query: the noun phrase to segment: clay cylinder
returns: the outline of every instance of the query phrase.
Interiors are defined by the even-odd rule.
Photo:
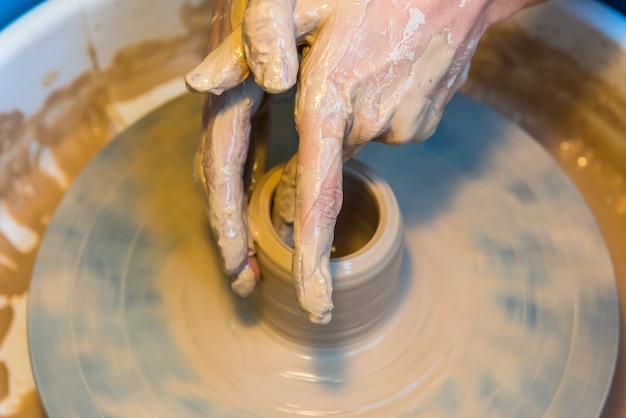
[[[250,226],[254,239],[262,276],[260,287],[253,297],[255,305],[264,321],[279,334],[295,342],[316,346],[336,346],[351,343],[372,331],[383,321],[393,307],[397,295],[399,274],[404,245],[402,216],[391,188],[367,166],[357,161],[350,161],[344,165],[343,174],[344,203],[336,225],[331,262],[334,307],[330,324],[312,324],[296,302],[291,275],[292,249],[279,238],[271,222],[271,214],[273,197],[281,176],[283,166],[275,167],[262,178],[252,194],[249,209]]]

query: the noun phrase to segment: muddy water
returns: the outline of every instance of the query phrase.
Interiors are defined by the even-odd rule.
[[[51,95],[38,113],[27,119],[17,111],[0,114],[0,208],[11,221],[0,229],[0,347],[5,344],[15,318],[14,305],[27,291],[38,243],[57,204],[71,182],[84,166],[121,127],[120,116],[115,113],[112,103],[131,99],[147,91],[153,86],[181,76],[198,62],[204,51],[210,18],[206,3],[194,8],[188,7],[181,11],[189,33],[184,37],[129,46],[118,53],[110,68],[101,69],[94,63],[93,70]],[[566,55],[525,35],[514,26],[504,25],[487,32],[479,46],[465,91],[498,109],[525,128],[546,147],[578,186],[598,220],[614,261],[621,299],[626,301],[626,263],[623,256],[626,252],[626,144],[621,136],[626,130],[624,112],[626,100],[607,84],[590,76]],[[615,378],[614,393],[607,405],[606,416],[626,416],[626,401],[619,399],[626,381],[624,355],[626,333],[623,329],[620,363]],[[3,416],[39,417],[44,415],[35,393],[31,392],[21,399],[21,404]],[[0,402],[10,395],[11,366],[0,362]],[[48,84],[56,75],[51,72],[41,81]],[[622,317],[622,328],[626,323],[626,318]]]

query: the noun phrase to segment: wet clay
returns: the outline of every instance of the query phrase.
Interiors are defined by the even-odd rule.
[[[539,139],[556,157],[584,194],[601,227],[614,260],[622,260],[626,249],[626,239],[622,231],[626,230],[626,192],[624,184],[624,141],[615,140],[625,129],[623,115],[626,99],[604,82],[584,72],[571,58],[540,41],[528,37],[518,28],[508,25],[488,30],[478,47],[465,90],[508,115]],[[187,53],[198,63],[206,44],[207,16],[199,9],[188,8],[182,11],[190,28],[189,37],[163,41],[162,51],[157,48],[159,42],[130,46],[119,54],[111,68],[84,75],[52,95],[36,115],[27,119],[17,110],[0,115],[0,197],[17,223],[27,227],[39,238],[65,189],[84,165],[113,134],[118,119],[108,106],[113,99],[131,98],[153,86],[156,81],[181,76],[191,65],[176,74],[170,72],[187,64],[163,63],[158,60],[186,59],[163,52],[187,44]],[[0,234],[0,294],[6,297],[22,294],[27,288],[36,248],[23,255],[4,234]],[[32,391],[23,398],[22,408],[14,416],[44,416]],[[611,396],[605,416],[619,416],[626,408],[619,396]],[[144,66],[145,61],[169,69],[154,75]],[[623,356],[619,360],[616,382],[625,382]],[[615,264],[619,284],[626,279],[626,266]],[[3,315],[0,320],[6,326],[12,319]],[[620,285],[622,300],[626,297],[626,286]],[[57,162],[58,170],[51,169],[50,160]],[[623,387],[616,384],[614,391],[619,394]]]
[[[3,147],[0,181],[0,202],[4,213],[0,238],[0,294],[9,297],[21,294],[27,290],[39,240],[52,213],[64,191],[83,166],[104,144],[113,133],[112,125],[106,114],[106,103],[102,100],[104,89],[90,74],[85,74],[68,87],[51,94],[43,109],[27,120],[17,111],[0,116],[0,122],[8,128],[0,131],[0,141]]]
[[[111,107],[112,102],[130,100],[159,84],[180,76],[202,55],[204,37],[199,35],[200,30],[206,32],[209,20],[207,3],[194,7],[186,7],[181,13],[189,28],[188,36],[161,41],[153,41],[129,46],[118,52],[110,69],[83,74],[71,84],[52,93],[39,112],[27,120],[19,110],[0,115],[0,200],[6,207],[14,228],[7,227],[0,231],[0,294],[9,296],[23,293],[27,288],[37,243],[56,205],[71,181],[85,165],[119,129],[118,125],[120,118]],[[23,238],[27,234],[31,244],[25,245],[18,238]],[[19,227],[23,228],[22,233],[9,232]]]
[[[3,341],[7,334],[10,325],[13,318],[13,312],[12,308],[7,301],[3,301],[4,305],[0,309],[0,345]]]
[[[335,238],[333,242],[334,257],[330,264],[334,293],[334,319],[327,324],[321,325],[309,320],[307,311],[302,311],[294,299],[290,257],[292,251],[275,229],[272,219],[272,200],[283,173],[283,166],[276,166],[262,178],[251,196],[248,215],[252,235],[254,239],[263,279],[253,301],[259,313],[276,332],[295,342],[319,346],[335,346],[347,344],[372,332],[395,306],[404,241],[402,216],[392,189],[366,165],[355,161],[350,161],[343,167],[344,199],[342,213],[338,218]]]
[[[4,339],[12,320],[11,298],[22,295],[27,291],[39,242],[54,211],[64,192],[88,161],[123,127],[123,120],[114,109],[114,103],[133,99],[158,85],[181,76],[198,61],[204,52],[211,16],[208,2],[201,2],[194,6],[188,4],[181,9],[181,18],[188,30],[186,35],[160,41],[151,41],[125,47],[116,54],[110,68],[100,69],[96,61],[94,51],[90,49],[93,65],[93,70],[80,76],[69,85],[52,92],[38,112],[26,119],[19,110],[0,113],[0,236],[0,298],[4,298],[6,305],[0,311],[0,340]],[[34,390],[23,398],[19,408],[3,408],[0,415],[14,409],[15,416],[34,417],[45,416]],[[10,393],[11,365],[4,364],[6,373],[0,374],[0,389],[6,388],[5,398]],[[57,76],[57,71],[50,71],[41,81],[43,85],[50,84]]]
[[[460,4],[455,2],[392,1],[388,4],[373,2],[334,2],[316,0],[266,3],[252,0],[246,8],[241,24],[186,77],[188,88],[199,92],[219,94],[229,89],[224,112],[217,113],[213,123],[217,125],[222,114],[233,109],[245,115],[254,98],[230,100],[242,83],[249,82],[247,64],[257,84],[270,93],[283,92],[295,83],[299,57],[296,47],[302,47],[294,114],[299,134],[298,154],[295,169],[298,188],[279,204],[294,201],[292,271],[295,293],[299,304],[314,323],[329,323],[333,306],[329,260],[335,222],[342,203],[341,172],[342,162],[353,156],[363,144],[372,140],[393,144],[426,139],[433,133],[445,106],[464,78],[465,70],[481,34],[488,26],[505,18],[535,0],[520,0],[505,3],[480,0]],[[246,229],[239,181],[243,150],[247,148],[247,138],[236,139],[238,133],[248,131],[249,117],[239,118],[233,113],[226,130],[212,131],[211,144],[218,149],[203,161],[209,198],[210,219],[224,262],[224,271],[229,275],[238,274],[247,259]]]
[[[19,405],[15,410],[16,412],[5,416],[5,418],[23,418],[44,417],[46,416],[36,391],[33,390],[22,396],[21,401]]]

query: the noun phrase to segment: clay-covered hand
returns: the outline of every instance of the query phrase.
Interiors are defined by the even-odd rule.
[[[296,180],[286,174],[278,198],[280,215],[285,223],[294,222],[294,248],[292,270],[296,295],[301,306],[313,321],[324,323],[330,320],[332,285],[329,267],[329,260],[335,222],[342,203],[342,164],[364,144],[373,140],[394,144],[424,139],[431,135],[440,119],[444,107],[464,78],[464,73],[481,35],[488,26],[504,19],[534,0],[249,0],[242,22],[221,45],[187,76],[187,82],[193,89],[217,94],[237,87],[252,73],[257,84],[268,92],[283,92],[298,82],[295,109],[295,117],[300,139],[297,157],[289,162],[287,172],[295,173]]]
[[[260,276],[246,222],[246,208],[247,204],[244,180],[244,167],[248,153],[253,117],[260,107],[265,92],[251,79],[244,81],[246,75],[233,71],[231,67],[226,73],[237,78],[236,85],[219,96],[215,95],[206,95],[203,112],[203,128],[194,163],[194,173],[196,182],[203,194],[210,224],[218,246],[224,272],[232,278],[231,287],[237,295],[246,296],[251,293],[258,281]],[[224,41],[242,21],[245,8],[245,0],[214,0],[213,5],[213,16],[208,48],[213,54],[223,49]],[[194,89],[194,83],[188,79],[188,87]],[[240,53],[237,51],[229,51],[231,55]]]

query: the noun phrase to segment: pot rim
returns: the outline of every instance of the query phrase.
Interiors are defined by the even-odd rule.
[[[403,237],[403,218],[395,196],[389,185],[368,166],[358,160],[350,160],[344,164],[344,175],[351,175],[364,184],[378,205],[379,215],[378,226],[368,243],[354,253],[330,260],[330,266],[334,289],[340,290],[357,286],[379,275],[402,249]],[[291,278],[291,268],[292,260],[291,249],[280,239],[273,226],[270,214],[271,199],[281,177],[283,165],[278,165],[269,171],[259,182],[252,194],[249,207],[248,218],[249,228],[261,263],[269,264],[270,269],[280,272],[282,276]],[[268,241],[265,237],[272,237]]]

